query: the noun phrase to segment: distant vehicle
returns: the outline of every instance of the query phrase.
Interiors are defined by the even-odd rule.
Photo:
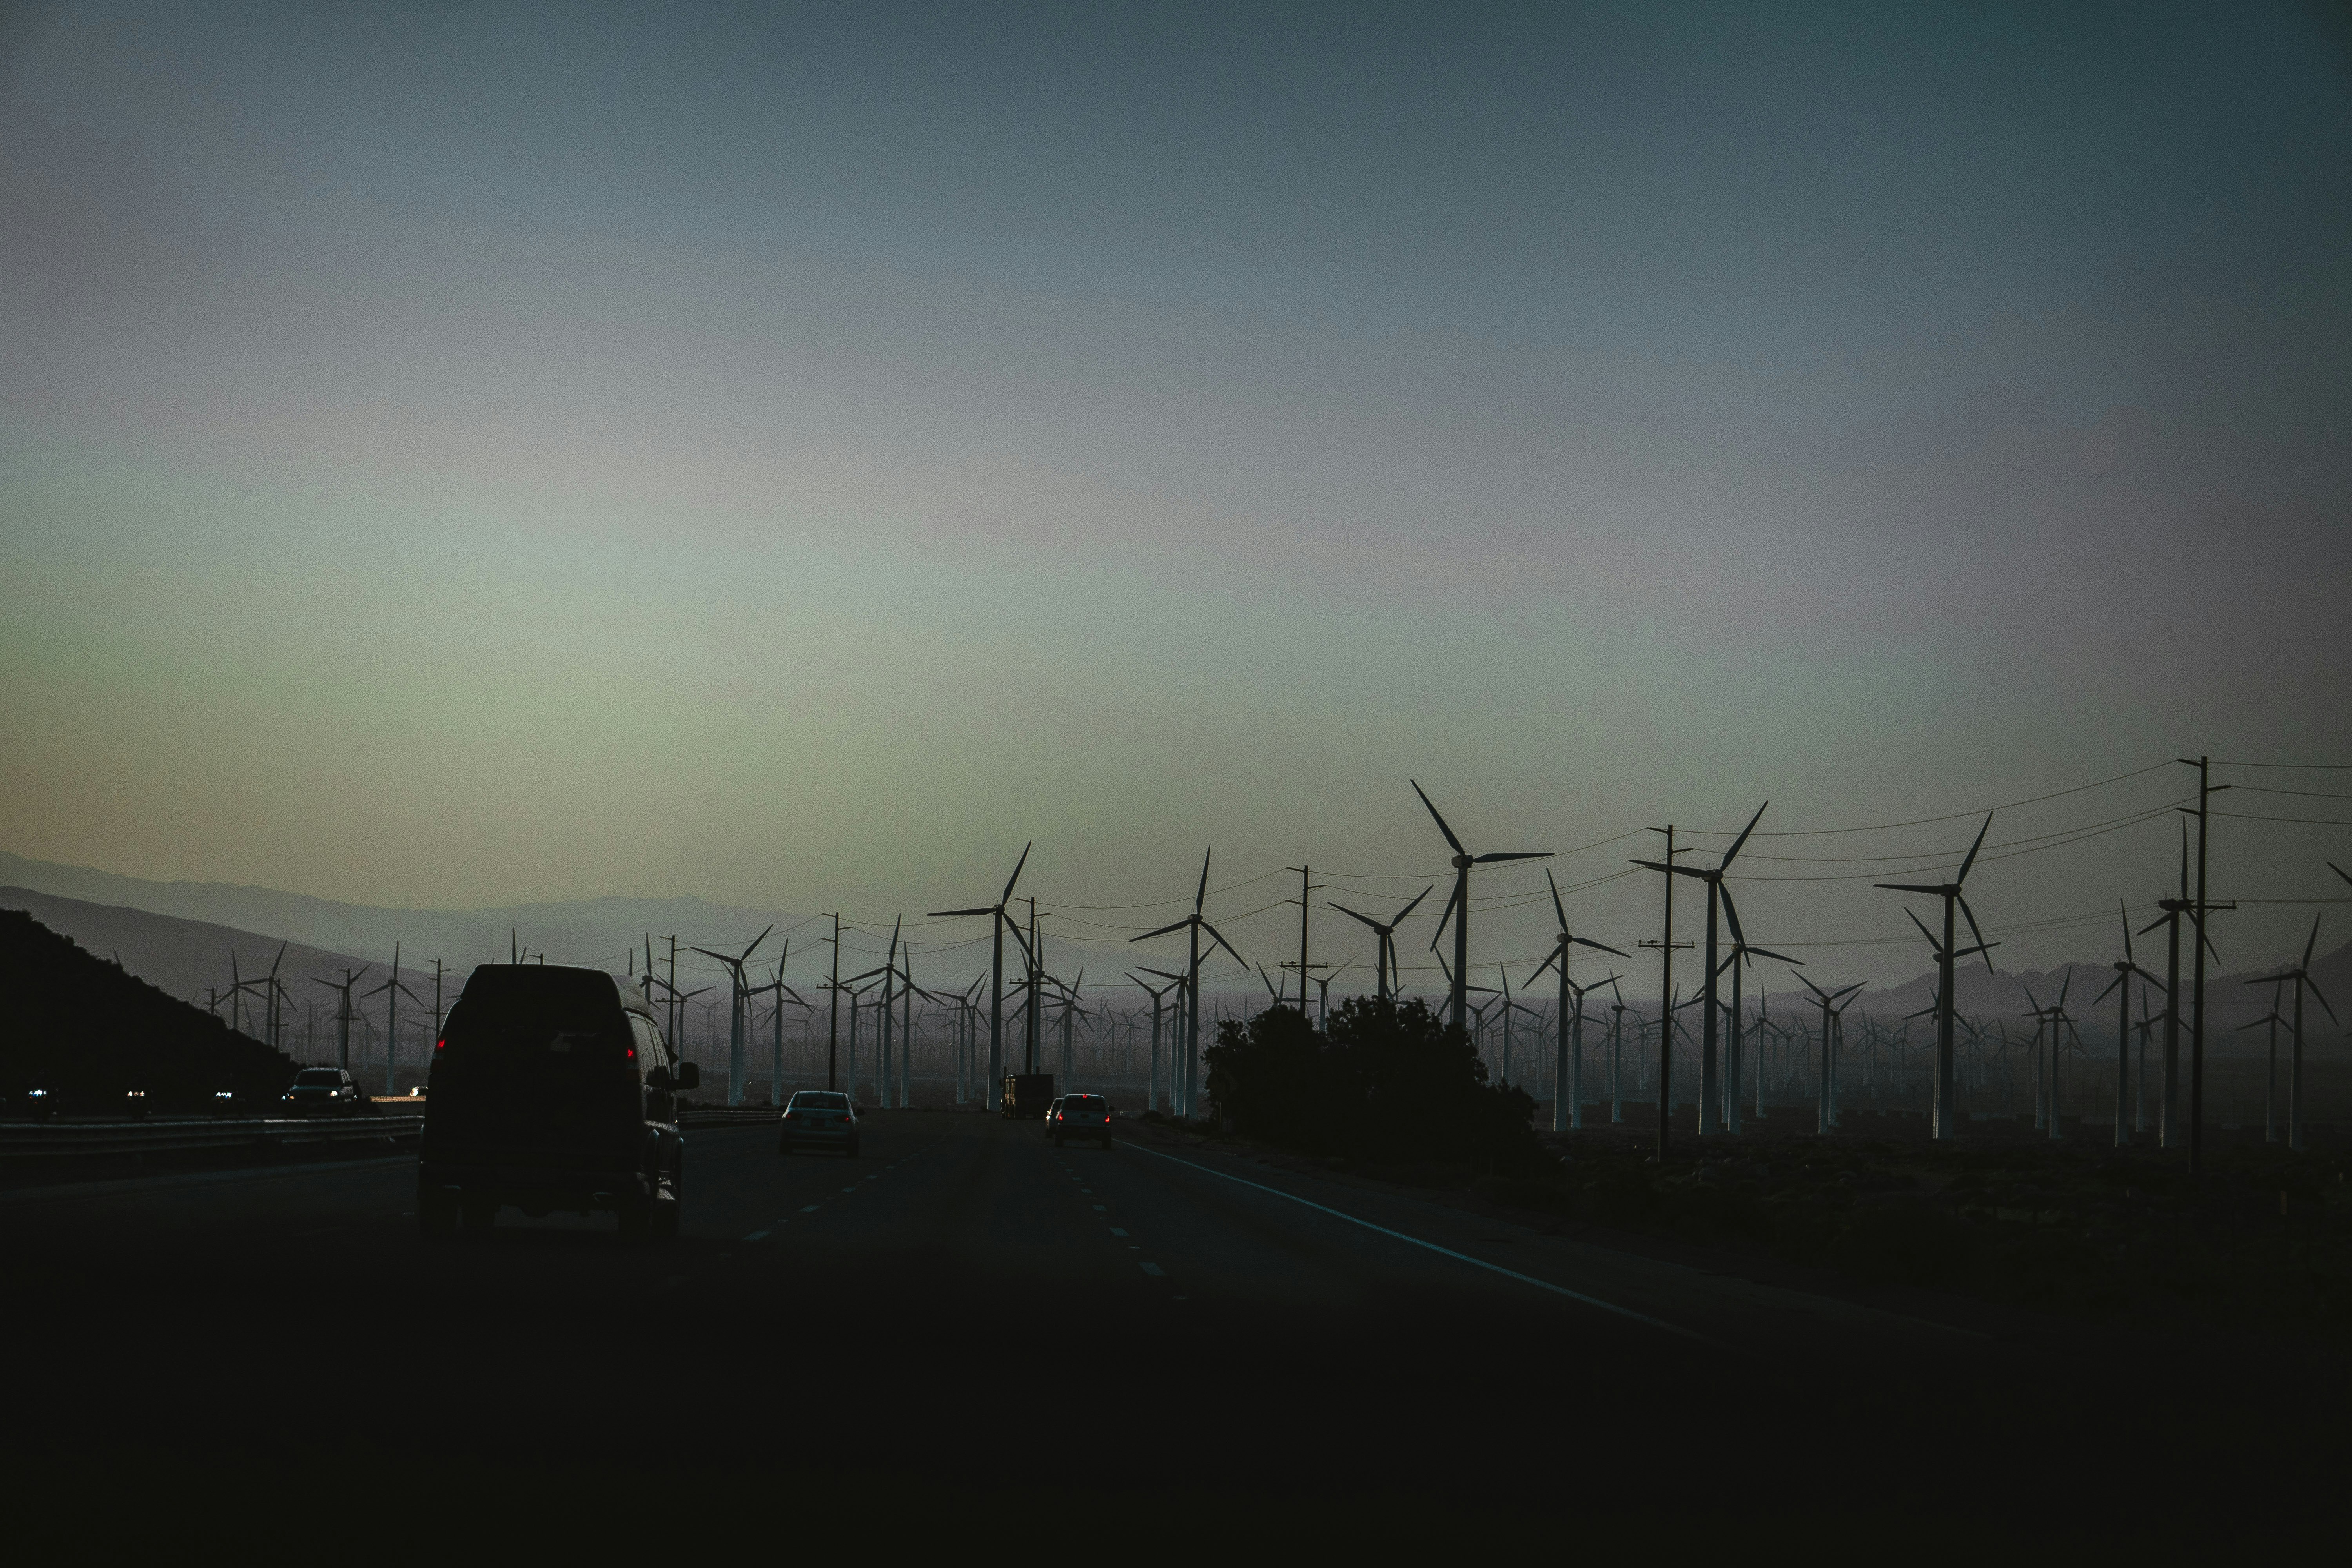
[[[281,1097],[281,1103],[289,1115],[353,1115],[374,1112],[374,1104],[348,1068],[316,1067],[301,1069]]]
[[[1068,1139],[1097,1140],[1105,1150],[1112,1148],[1113,1137],[1110,1105],[1103,1096],[1088,1094],[1072,1094],[1055,1101],[1048,1118],[1047,1131],[1055,1147],[1062,1147]]]
[[[1016,1074],[1007,1076],[1003,1081],[1001,1114],[1010,1120],[1044,1120],[1055,1097],[1055,1078],[1049,1074]]]
[[[780,1124],[779,1154],[790,1155],[802,1147],[840,1152],[846,1158],[858,1158],[861,1130],[849,1095],[838,1092],[805,1090],[795,1092],[782,1112]]]
[[[144,1120],[149,1112],[146,1093],[143,1089],[134,1089],[126,1091],[124,1098],[124,1112],[130,1119]]]
[[[537,1218],[552,1212],[614,1212],[624,1237],[673,1241],[677,1234],[683,1182],[683,1135],[676,1122],[677,1096],[699,1087],[698,1066],[676,1060],[636,988],[601,971],[553,965],[485,964],[470,974],[435,1047],[418,1167],[418,1219],[426,1235],[491,1229],[499,1207],[510,1205]]]
[[[47,1089],[36,1087],[26,1090],[25,1098],[26,1113],[33,1121],[42,1122],[49,1121],[56,1112],[57,1097]]]

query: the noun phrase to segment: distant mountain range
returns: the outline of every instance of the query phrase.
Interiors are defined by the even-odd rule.
[[[810,986],[828,963],[829,921],[691,899],[606,898],[469,910],[392,910],[235,884],[152,881],[0,853],[0,909],[18,909],[173,994],[202,1003],[206,987],[226,991],[235,970],[247,979],[265,971],[286,942],[280,974],[299,996],[328,996],[314,981],[335,979],[362,963],[374,966],[363,986],[381,981],[398,942],[404,977],[414,989],[439,958],[456,984],[478,963],[506,961],[514,945],[553,961],[618,970],[650,932],[661,955],[675,932],[681,951],[681,984],[711,984],[717,966],[707,959],[683,956],[688,946],[739,947],[765,927],[793,928],[787,981],[815,1001]],[[1960,968],[1958,1006],[1965,1015],[2021,1024],[2032,998],[2046,1007],[2063,993],[2084,1036],[2111,1037],[2115,998],[2093,1005],[2114,974],[2108,963],[2069,964],[2048,970],[1989,973],[1979,959]],[[971,921],[971,940],[941,951],[917,950],[915,978],[928,988],[961,988],[987,971],[986,922]],[[1045,957],[1050,971],[1066,978],[1087,971],[1089,995],[1119,981],[1121,966],[1150,961],[1143,951],[1085,948],[1048,936]],[[2266,1010],[2268,990],[2242,984],[2256,972],[2207,976],[2208,1014],[2218,1041]],[[1935,979],[1929,971],[1898,986],[1865,991],[1847,1016],[1890,1022],[1931,1005]],[[2314,962],[2318,984],[2352,1019],[2352,942]],[[866,935],[845,942],[844,976],[877,965],[886,939]],[[1775,1016],[1812,1012],[1810,994],[1773,986],[1765,1003]],[[2342,1034],[2313,1003],[2307,1015],[2307,1043],[2334,1044]],[[1263,995],[1253,978],[1234,984],[1226,996]],[[772,936],[753,956],[772,963],[779,940]],[[1019,949],[1007,941],[1008,980],[1020,965]],[[1656,1005],[1638,984],[1626,999]],[[2161,972],[2161,952],[2144,951],[2152,969]],[[1695,978],[1696,961],[1676,967]]]

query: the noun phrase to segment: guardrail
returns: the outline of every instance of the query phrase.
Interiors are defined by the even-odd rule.
[[[240,1147],[275,1148],[299,1145],[404,1142],[417,1136],[424,1118],[413,1115],[378,1115],[333,1119],[280,1119],[273,1118],[153,1120],[138,1121],[15,1123],[0,1125],[0,1159],[131,1152],[162,1152]]]
[[[776,1121],[782,1113],[778,1109],[764,1107],[714,1108],[688,1109],[678,1113],[677,1124],[683,1128],[713,1127],[738,1125],[761,1125]]]

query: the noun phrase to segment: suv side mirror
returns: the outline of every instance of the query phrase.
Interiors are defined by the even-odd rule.
[[[690,1061],[679,1064],[676,1070],[675,1087],[681,1091],[694,1090],[699,1087],[700,1078],[698,1064]]]

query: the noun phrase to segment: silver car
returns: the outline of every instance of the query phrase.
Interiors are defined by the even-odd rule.
[[[851,1159],[859,1156],[859,1124],[849,1096],[842,1092],[807,1090],[795,1092],[783,1110],[780,1125],[779,1154],[789,1155],[804,1147],[839,1152]]]

